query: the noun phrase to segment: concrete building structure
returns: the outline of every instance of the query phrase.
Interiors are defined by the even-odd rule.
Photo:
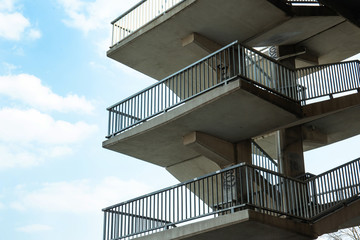
[[[104,147],[163,167],[183,183],[104,209],[104,240],[137,238],[146,239],[313,239],[320,235],[360,224],[360,158],[317,176],[306,173],[303,152],[356,136],[360,133],[360,61],[340,62],[360,52],[360,34],[359,1],[349,0],[344,3],[328,0],[144,0],[112,22],[113,28],[113,41],[107,56],[160,81],[159,82],[109,107],[109,132]]]

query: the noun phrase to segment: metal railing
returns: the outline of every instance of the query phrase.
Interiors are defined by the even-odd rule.
[[[174,74],[112,106],[106,109],[109,111],[109,118],[108,137],[110,137],[135,126],[145,121],[180,105],[193,98],[240,76],[263,88],[270,90],[275,94],[279,94],[297,100],[299,99],[299,95],[294,71],[288,68],[262,53],[243,46],[236,41],[185,68]]]
[[[286,3],[291,5],[295,4],[293,5],[305,5],[312,6],[316,5],[314,6],[319,6],[320,4],[318,0],[285,0]]]
[[[152,21],[172,8],[185,0],[143,0],[110,23],[112,24],[112,46],[116,45],[120,41],[143,26]]]
[[[273,159],[270,155],[265,152],[256,142],[252,140],[251,148],[252,150],[252,164],[256,166],[270,170],[276,172],[278,172],[278,161]]]
[[[143,26],[152,21],[185,0],[142,0],[137,4],[133,7],[117,18],[111,22],[112,26],[112,40],[111,47],[115,45],[132,33],[139,29]],[[286,3],[292,5],[305,5],[314,6],[320,5],[317,0],[282,0]]]
[[[304,95],[302,98],[304,100],[308,100],[325,96],[330,96],[332,99],[332,95],[353,90],[360,89],[360,61],[350,61],[348,62],[342,62],[338,63],[321,65],[303,68],[296,69],[296,75],[298,86],[302,86],[302,91]]]
[[[342,206],[342,203],[349,201],[347,200],[355,199],[360,197],[360,158],[342,165],[312,178],[307,181],[310,199],[311,199],[309,206],[309,212],[313,217],[325,214],[337,207]]]
[[[239,210],[250,208],[263,213],[278,216],[288,216],[306,221],[312,221],[337,208],[343,206],[346,201],[358,199],[360,195],[360,158],[305,181],[293,179],[272,171],[244,163],[198,178],[140,197],[104,209],[104,240],[119,239],[127,239],[141,236],[179,226],[200,219],[212,218]]]
[[[307,104],[307,100],[327,96],[331,97],[336,94],[360,89],[360,61],[353,61],[302,68],[294,70],[286,67],[273,59],[255,50],[242,46],[236,41],[174,74],[112,106],[107,109],[109,113],[108,138],[137,125],[147,120],[178,106],[195,97],[238,77],[245,78],[257,86],[273,93],[286,97],[303,105]]]

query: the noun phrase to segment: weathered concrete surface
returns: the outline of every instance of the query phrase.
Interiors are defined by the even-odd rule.
[[[300,107],[292,102],[250,85],[244,80],[239,79],[224,85],[216,88],[202,95],[195,98],[176,108],[127,131],[109,139],[103,142],[103,147],[141,159],[164,167],[168,167],[199,156],[199,153],[184,145],[182,137],[194,131],[199,131],[232,143],[236,143],[249,138],[291,123],[299,119],[298,115]]]
[[[182,226],[161,232],[138,238],[140,240],[168,240],[173,239],[180,240],[216,240],[220,239],[229,240],[247,239],[251,240],[264,239],[286,239],[297,240],[314,239],[313,231],[310,225],[285,218],[281,218],[259,213],[251,210],[244,210],[235,213],[221,216],[215,218],[192,223],[188,225]]]
[[[299,176],[305,173],[305,169],[303,152],[303,148],[302,131],[301,126],[294,126],[294,127],[282,129],[278,131],[279,150],[279,154],[278,158],[279,162],[280,172],[286,176],[295,177]]]
[[[195,131],[188,134],[183,137],[183,141],[184,145],[199,153],[199,155],[205,156],[213,161],[222,168],[236,163],[236,155],[235,144],[229,142],[207,134],[200,132]]]
[[[360,93],[355,93],[350,95],[344,96],[315,103],[302,107],[303,117],[299,120],[295,121],[291,124],[282,128],[299,125],[302,125],[303,131],[302,135],[303,139],[303,149],[306,151],[337,142],[360,134]],[[254,139],[268,154],[274,158],[277,157],[276,140],[275,133],[261,136]]]
[[[300,16],[291,17],[281,10],[266,0],[228,0],[220,4],[215,0],[187,0],[173,9],[160,16],[131,35],[109,50],[107,54],[109,57],[156,79],[161,79],[185,67],[207,55],[207,51],[194,51],[192,44],[183,47],[183,39],[187,37],[192,33],[197,33],[223,46],[237,40],[250,46],[296,45],[305,47],[319,58],[319,63],[337,62],[358,53],[360,46],[360,29],[348,22],[345,18],[337,16]],[[304,62],[296,62],[300,65]]]
[[[335,232],[341,229],[358,226],[360,225],[360,201],[359,199],[349,204],[341,207],[341,208],[315,222],[313,226],[314,231],[317,235],[321,235],[327,233]]]

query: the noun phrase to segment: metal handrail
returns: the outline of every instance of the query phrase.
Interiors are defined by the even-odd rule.
[[[296,69],[291,69],[258,51],[241,45],[236,41],[228,45],[154,84],[135,94],[107,108],[109,116],[108,138],[135,126],[143,122],[178,106],[193,98],[240,76],[250,81],[255,85],[299,103],[306,105],[308,100],[327,96],[331,98],[336,94],[360,89],[360,61],[343,62]]]
[[[112,26],[112,40],[111,47],[112,47],[128,36],[136,31],[145,25],[153,21],[160,16],[176,6],[187,0],[142,0],[134,6],[125,12],[111,22]],[[316,0],[282,0],[287,4],[291,5],[295,4],[315,6],[321,4]]]
[[[356,60],[354,61],[350,61],[337,63],[327,64],[320,65],[296,69],[296,76],[298,84],[303,87],[304,100],[308,100],[322,97],[326,96],[330,96],[331,99],[334,94],[342,93],[353,90],[360,89],[360,61]]]
[[[275,160],[253,140],[251,141],[252,155],[252,164],[256,166],[260,167],[276,172],[278,172],[278,164],[277,160]]]
[[[360,158],[307,180],[303,181],[285,176],[267,169],[243,163],[167,188],[103,209],[104,213],[104,240],[117,239],[124,239],[160,231],[178,226],[192,220],[208,217],[215,217],[232,212],[237,209],[255,208],[265,214],[288,216],[306,221],[312,222],[337,208],[341,207],[347,202],[359,199],[360,195]]]
[[[319,1],[317,0],[286,0],[284,1],[288,4],[304,4],[308,5],[311,4],[311,6],[316,5],[320,5]]]
[[[111,22],[112,26],[112,47],[131,34],[145,25],[154,20],[160,16],[176,6],[186,0],[142,0],[134,6]]]
[[[239,77],[245,78],[257,85],[271,91],[275,94],[279,94],[290,99],[298,99],[297,89],[291,86],[296,85],[295,72],[273,59],[255,50],[241,45],[236,41],[177,72],[106,109],[109,111],[109,119],[108,138],[135,126],[147,120],[176,107],[195,97],[223,84]]]

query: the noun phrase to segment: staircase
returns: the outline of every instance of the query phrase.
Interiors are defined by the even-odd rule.
[[[145,89],[107,108],[109,113],[108,138],[112,137],[179,106],[202,94],[224,85],[240,77],[254,86],[299,104],[305,105],[314,101],[323,101],[325,97],[332,99],[333,95],[360,89],[360,61],[354,61],[329,64],[297,69],[291,69],[262,53],[250,48],[243,46],[236,41],[164,79]]]
[[[344,207],[360,199],[360,158],[354,160],[317,176],[310,177],[306,180],[294,179],[258,166],[250,165],[244,163],[201,177],[143,196],[104,209],[104,240],[117,239],[127,239],[181,226],[192,221],[217,217],[246,209],[252,209],[261,213],[279,217],[285,216],[311,224],[333,214],[339,214]]]

